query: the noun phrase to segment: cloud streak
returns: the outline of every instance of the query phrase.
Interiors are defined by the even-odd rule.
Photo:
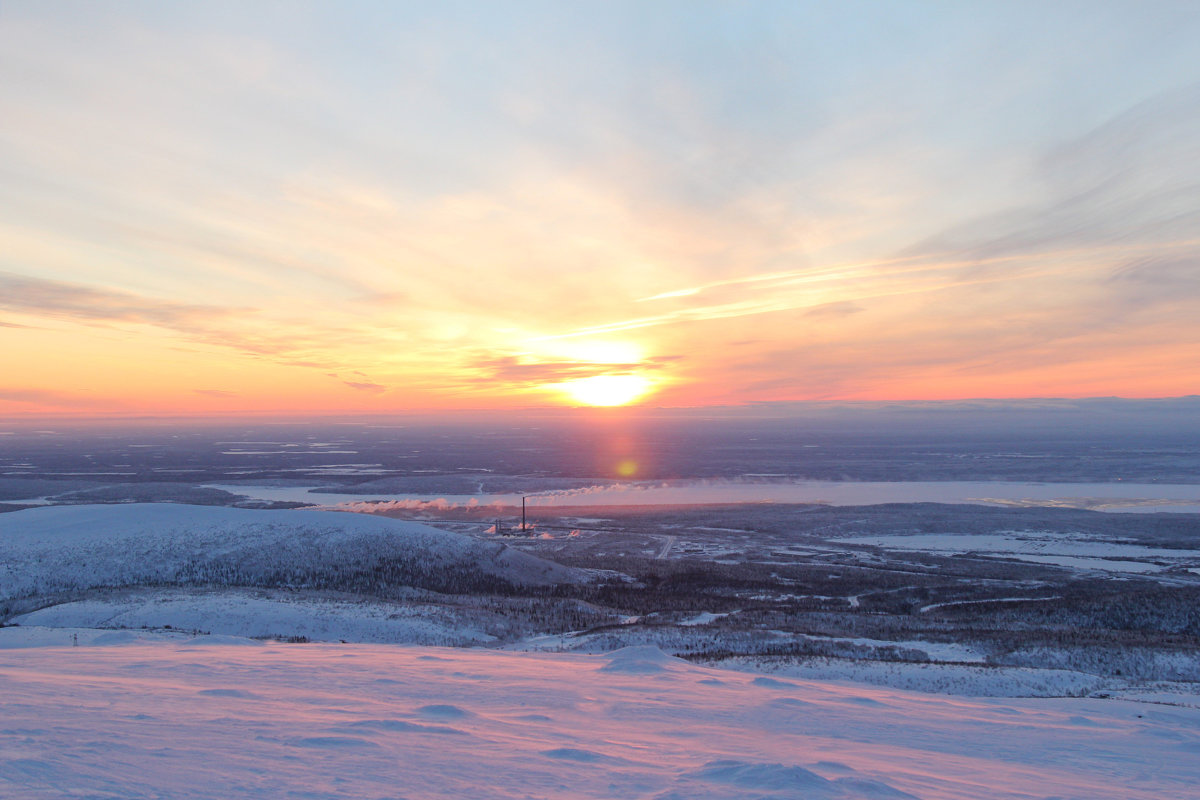
[[[380,394],[387,391],[387,387],[383,385],[375,383],[363,381],[342,381],[343,384],[357,391],[375,394]]]
[[[683,359],[679,354],[653,357],[641,361],[620,363],[568,360],[534,360],[520,356],[491,356],[479,358],[469,364],[470,382],[476,384],[524,387],[538,387],[606,375],[646,374],[664,370]]]
[[[41,320],[65,320],[85,325],[109,328],[133,325],[146,325],[168,331],[194,343],[221,347],[251,356],[268,358],[281,364],[323,370],[339,360],[336,354],[338,345],[346,340],[366,335],[362,329],[353,325],[320,325],[268,318],[262,310],[246,306],[223,306],[187,303],[148,297],[130,292],[38,278],[0,271],[0,309]],[[30,326],[8,323],[4,327],[24,328]]]
[[[42,279],[11,273],[0,273],[0,308],[12,312],[44,317],[66,318],[91,323],[141,323],[182,331],[194,331],[200,323],[228,317],[247,310],[220,308],[149,299],[130,293]]]

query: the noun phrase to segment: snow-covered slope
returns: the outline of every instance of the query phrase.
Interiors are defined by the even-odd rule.
[[[373,645],[236,645],[204,636],[191,642],[138,641],[142,634],[115,632],[80,638],[80,646],[3,649],[9,637],[34,645],[34,630],[0,628],[0,797],[28,800],[86,797],[192,800],[291,797],[318,800],[619,798],[623,800],[950,800],[1158,800],[1196,798],[1200,779],[1200,709],[1104,699],[977,699],[757,676],[697,667],[643,647],[602,655],[549,654]]]
[[[95,598],[62,603],[11,618],[12,625],[75,629],[179,630],[247,637],[287,639],[299,636],[312,641],[343,641],[463,646],[489,643],[497,638],[484,630],[493,619],[485,610],[414,600],[387,603],[282,591],[222,589],[130,590]]]
[[[257,510],[172,504],[125,504],[42,507],[0,515],[0,599],[96,587],[179,582],[295,586],[329,586],[343,580],[349,590],[408,584],[440,587],[489,580],[534,585],[582,579],[581,573],[492,542],[485,542],[411,522],[356,514],[303,510]]]

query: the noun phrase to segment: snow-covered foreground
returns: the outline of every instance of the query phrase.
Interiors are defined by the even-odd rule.
[[[717,798],[1043,798],[1180,800],[1197,796],[1200,775],[1200,710],[1103,699],[966,699],[855,685],[778,679],[693,666],[644,647],[591,656],[354,644],[256,644],[215,637],[152,641],[127,631],[80,638],[80,647],[36,646],[4,650],[3,644],[39,645],[37,630],[0,629],[0,797],[9,798],[458,798],[642,798],[703,800]]]

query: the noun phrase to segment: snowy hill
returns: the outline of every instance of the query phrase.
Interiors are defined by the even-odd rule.
[[[181,800],[301,797],[313,800],[619,798],[623,800],[912,800],[1030,800],[1037,798],[1156,800],[1195,798],[1200,781],[1200,709],[1094,698],[986,699],[916,694],[894,689],[763,677],[694,666],[646,647],[601,655],[543,654],[378,645],[258,644],[218,637],[161,641],[163,635],[115,632],[79,637],[79,647],[47,647],[32,628],[0,628],[0,797],[45,800],[72,797],[170,798]],[[58,643],[71,641],[64,631],[46,631]]]
[[[305,510],[256,510],[171,504],[125,504],[42,507],[0,515],[0,602],[101,587],[176,584],[225,585],[367,591],[383,594],[405,585],[452,591],[495,585],[540,585],[584,579],[584,574],[492,542],[484,542],[412,522],[363,515]]]

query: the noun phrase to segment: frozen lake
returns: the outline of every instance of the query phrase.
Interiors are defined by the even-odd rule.
[[[529,507],[728,504],[733,503],[814,503],[843,506],[925,502],[1017,506],[1078,508],[1114,512],[1200,512],[1200,486],[1117,482],[1103,483],[1053,483],[981,481],[865,482],[833,481],[749,482],[715,480],[711,481],[626,483],[526,494]],[[313,493],[313,487],[269,487],[210,484],[210,486],[264,501],[317,503],[324,506],[353,508],[353,504],[371,501],[389,502],[417,507],[428,502],[443,506],[520,506],[520,494],[379,494]]]

